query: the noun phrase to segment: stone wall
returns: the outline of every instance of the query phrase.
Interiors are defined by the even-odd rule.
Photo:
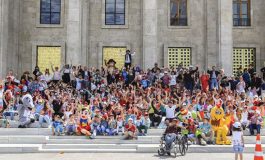
[[[226,62],[226,58],[232,55],[231,47],[255,47],[257,54],[257,70],[264,65],[265,57],[264,51],[265,31],[264,32],[265,20],[264,18],[265,12],[264,8],[265,4],[265,0],[253,0],[251,5],[252,23],[251,27],[232,27],[231,21],[232,15],[232,0],[215,1],[211,0],[188,0],[188,26],[180,27],[173,27],[169,25],[169,0],[126,0],[126,25],[122,26],[109,26],[104,23],[105,0],[62,0],[63,4],[62,17],[62,24],[57,26],[44,26],[39,24],[39,0],[0,0],[0,40],[0,59],[1,61],[0,72],[2,76],[7,70],[12,69],[20,74],[26,70],[32,70],[36,63],[36,47],[39,45],[61,45],[63,53],[62,63],[72,63],[98,67],[102,66],[102,47],[107,46],[124,46],[136,52],[136,54],[133,58],[133,63],[141,65],[145,68],[152,67],[156,60],[160,66],[167,66],[165,58],[167,47],[192,47],[192,65],[198,65],[206,70],[208,66],[214,65],[221,67],[225,67],[231,73],[231,60]],[[224,21],[226,16],[229,21]]]

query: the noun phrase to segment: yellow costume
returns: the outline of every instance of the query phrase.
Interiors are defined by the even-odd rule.
[[[227,138],[227,134],[229,130],[228,129],[226,122],[224,111],[220,104],[211,109],[211,114],[210,112],[211,118],[210,123],[211,123],[213,131],[216,133],[216,144],[220,144],[221,145],[225,144],[227,145],[231,144],[231,141]]]

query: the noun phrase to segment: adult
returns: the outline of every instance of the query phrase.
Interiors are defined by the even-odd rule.
[[[135,53],[135,52],[133,53],[132,54],[130,50],[126,50],[125,59],[125,67],[126,69],[130,69],[131,67],[132,61],[132,57]]]
[[[217,80],[218,76],[220,73],[221,72],[217,71],[215,65],[214,67],[213,65],[212,70],[208,70],[207,73],[210,74],[210,88],[211,90],[216,89],[218,89],[218,84]]]

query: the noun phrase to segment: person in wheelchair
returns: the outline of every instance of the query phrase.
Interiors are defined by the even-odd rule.
[[[177,135],[181,133],[181,126],[179,124],[179,120],[175,118],[174,118],[170,124],[169,122],[169,124],[165,131],[164,136],[165,143],[166,149],[167,154],[170,155],[170,152],[172,148],[172,144],[176,139]]]

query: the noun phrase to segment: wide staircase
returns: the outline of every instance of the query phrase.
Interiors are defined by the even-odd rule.
[[[13,128],[0,128],[0,153],[57,153],[76,152],[80,153],[85,152],[89,153],[90,152],[119,153],[156,153],[159,146],[161,136],[164,130],[158,129],[152,129],[148,130],[148,135],[139,137],[137,140],[121,140],[123,136],[98,136],[94,139],[88,139],[84,136],[52,136],[51,129],[47,128],[29,128],[25,129]],[[188,152],[193,153],[233,153],[232,145],[210,145],[204,146],[194,145],[190,145]],[[248,136],[248,132],[245,132],[245,153],[254,153],[255,148],[255,144],[256,136]],[[263,128],[261,135],[262,144],[265,144],[265,131]],[[265,145],[261,146],[265,149]]]

